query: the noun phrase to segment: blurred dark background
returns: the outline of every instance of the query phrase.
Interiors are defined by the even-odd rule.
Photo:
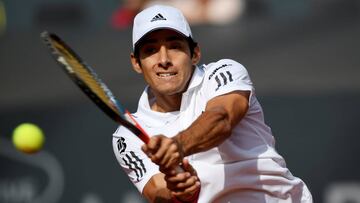
[[[0,202],[75,202],[86,203],[143,202],[138,193],[118,164],[112,151],[111,141],[116,125],[91,103],[57,66],[39,37],[43,29],[57,33],[77,51],[98,73],[124,105],[132,111],[136,110],[138,99],[145,85],[141,77],[132,71],[129,59],[131,48],[131,25],[116,26],[110,20],[115,12],[124,5],[125,1],[65,0],[34,0],[30,1],[12,0],[0,0]],[[277,149],[284,156],[291,171],[306,182],[314,196],[314,202],[335,203],[360,203],[359,143],[360,119],[360,0],[305,0],[301,1],[259,0],[242,1],[235,20],[224,23],[205,22],[193,24],[192,30],[203,51],[202,63],[207,63],[224,58],[233,58],[246,66],[254,82],[258,98],[263,106],[267,123],[271,126],[277,141]],[[16,151],[11,144],[11,135],[14,128],[22,122],[32,122],[42,127],[46,135],[46,141],[43,151],[34,155],[25,155]]]

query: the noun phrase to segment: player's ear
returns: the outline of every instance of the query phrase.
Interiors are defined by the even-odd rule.
[[[131,59],[132,66],[135,71],[140,74],[142,74],[142,71],[140,63],[137,57],[135,57],[134,53],[131,53],[130,57]]]
[[[197,46],[195,47],[194,48],[192,59],[192,64],[194,65],[198,64],[201,58],[201,51],[199,45],[195,45]]]

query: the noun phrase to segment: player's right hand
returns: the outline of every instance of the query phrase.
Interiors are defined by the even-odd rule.
[[[173,171],[182,161],[184,157],[184,153],[181,144],[176,141],[175,139],[169,138],[163,135],[158,135],[151,137],[148,143],[143,145],[142,149],[148,156],[155,164],[159,165],[160,169],[164,174],[164,172],[169,173],[169,171]]]
[[[164,178],[167,184],[167,188],[171,191],[172,196],[182,202],[183,201],[187,202],[191,200],[191,202],[195,199],[199,198],[198,197],[201,185],[196,170],[192,167],[188,161],[188,160],[184,159],[182,163],[182,167],[184,170],[184,172],[178,173],[174,175],[166,174],[165,173],[165,178]]]

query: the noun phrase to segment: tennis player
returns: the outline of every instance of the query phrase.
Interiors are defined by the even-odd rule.
[[[119,127],[113,135],[113,148],[118,161],[136,187],[149,202],[173,202],[258,203],[269,202],[276,203],[295,202],[312,203],[312,197],[305,183],[289,171],[282,156],[276,152],[274,138],[269,127],[264,122],[263,111],[256,97],[253,84],[245,67],[232,59],[224,59],[204,65],[198,65],[201,55],[200,47],[195,42],[188,23],[180,11],[172,7],[156,5],[142,11],[134,18],[133,35],[133,53],[131,53],[131,60],[134,70],[143,75],[147,85],[140,98],[137,112],[133,115],[151,136],[149,143],[145,145],[125,127]],[[182,164],[183,173],[175,168]]]

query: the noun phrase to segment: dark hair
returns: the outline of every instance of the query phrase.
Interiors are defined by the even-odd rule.
[[[193,57],[195,47],[199,44],[198,43],[194,41],[192,37],[186,37],[186,42],[187,40],[190,50],[190,56]],[[137,60],[140,61],[139,58],[139,49],[142,43],[141,44],[141,39],[139,42],[135,44],[134,51],[134,55]]]

